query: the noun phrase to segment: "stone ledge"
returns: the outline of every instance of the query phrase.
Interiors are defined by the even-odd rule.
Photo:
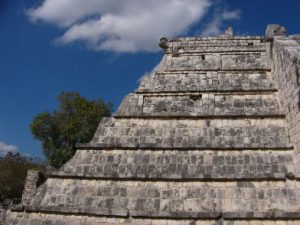
[[[127,216],[127,215],[144,217],[189,218],[187,217],[200,218],[205,218],[217,214],[225,212],[227,217],[238,218],[262,218],[266,216],[276,218],[282,218],[295,216],[294,212],[298,212],[299,184],[295,181],[286,182],[282,181],[242,182],[171,182],[116,181],[110,180],[105,181],[87,180],[80,180],[49,178],[46,183],[43,189],[47,190],[46,194],[41,194],[44,190],[40,190],[34,197],[29,207],[25,207],[25,211],[44,211],[56,213],[60,211],[66,213],[99,215],[112,216]],[[283,199],[287,199],[283,204]]]
[[[227,47],[217,46],[209,46],[205,47],[200,46],[195,48],[194,49],[189,47],[187,48],[183,47],[179,47],[180,49],[180,53],[174,49],[168,49],[165,54],[176,55],[176,57],[182,56],[185,55],[192,55],[212,53],[259,53],[266,52],[266,48],[264,47],[258,48],[251,48],[244,46],[234,46],[226,48]]]
[[[32,212],[39,213],[44,213],[57,214],[62,215],[60,214],[71,215],[91,216],[106,216],[123,217],[127,217],[128,215],[128,211],[126,210],[114,210],[106,209],[108,210],[100,209],[92,209],[68,208],[57,206],[46,206],[48,207],[42,206],[36,206],[38,207],[32,206],[26,206],[24,210],[27,212],[34,213]]]
[[[152,151],[161,150],[176,150],[180,151],[193,150],[198,150],[229,151],[233,151],[240,150],[238,151],[249,150],[257,150],[266,151],[270,150],[279,151],[285,150],[287,151],[295,149],[292,145],[288,145],[280,147],[243,147],[245,148],[237,147],[236,148],[230,147],[226,148],[226,147],[221,148],[205,147],[161,147],[145,146],[141,146],[129,147],[125,146],[109,145],[105,146],[101,144],[89,143],[77,143],[75,146],[77,150],[114,150],[118,149],[125,150],[154,150]]]
[[[241,146],[238,144],[232,144],[232,146],[226,146],[224,145],[219,147],[208,144],[201,146],[192,147],[192,145],[183,146],[165,145],[160,145],[156,143],[129,143],[129,139],[125,141],[129,144],[116,143],[105,143],[107,142],[99,143],[97,144],[93,143],[89,145],[76,145],[76,148],[80,149],[84,148],[89,149],[126,149],[130,150],[139,149],[144,150],[142,149],[159,150],[172,150],[170,149],[179,150],[228,150],[226,151],[233,150],[244,150],[242,149],[249,150],[271,150],[275,149],[280,150],[288,150],[293,149],[293,146],[285,143],[280,143],[275,145],[271,144],[263,144],[253,147],[250,145],[245,146]],[[193,142],[193,140],[189,141],[187,142]]]
[[[168,212],[161,213],[145,211],[131,210],[100,210],[98,209],[94,210],[90,209],[86,210],[74,209],[69,209],[58,207],[33,207],[27,206],[25,211],[29,213],[41,213],[63,215],[69,215],[92,216],[100,217],[105,216],[112,216],[116,218],[128,218],[128,217],[148,219],[154,218],[165,219],[174,219],[175,216],[178,219],[187,219],[191,218],[196,219],[215,219],[217,220],[222,218],[228,220],[253,220],[257,219],[270,220],[280,220],[282,219],[287,220],[291,220],[300,219],[300,212],[292,212],[276,211],[276,210],[268,212],[237,212],[233,213],[229,212],[189,212],[181,211],[166,213]]]
[[[214,180],[218,181],[247,180],[277,180],[294,179],[297,168],[293,165],[294,161],[294,155],[292,151],[288,152],[264,151],[254,152],[249,150],[228,152],[224,151],[185,151],[167,150],[161,151],[139,150],[82,150],[76,152],[75,156],[59,170],[53,172],[51,176],[57,176],[61,178],[95,179],[132,180],[139,180],[143,181],[150,180],[154,181],[156,180],[187,181],[203,180],[210,181]]]
[[[277,88],[256,89],[235,89],[221,90],[217,89],[205,90],[156,90],[152,90],[145,88],[138,88],[140,89],[136,89],[135,92],[137,94],[152,94],[156,95],[165,94],[177,94],[181,93],[182,94],[186,94],[193,93],[193,94],[197,93],[202,94],[200,93],[205,93],[224,94],[254,94],[252,95],[259,94],[270,94],[275,92],[279,92]]]
[[[276,223],[282,225],[298,225],[300,221],[298,220],[288,219],[287,221],[279,220],[268,219],[256,220],[244,220],[242,219],[234,220],[219,218],[221,219],[197,219],[183,219],[149,218],[151,219],[145,218],[130,217],[122,218],[116,218],[96,216],[95,217],[72,215],[60,215],[41,213],[29,213],[28,217],[23,217],[17,213],[11,213],[11,216],[17,219],[8,225],[15,225],[19,224],[20,219],[23,223],[20,224],[41,224],[54,225],[61,224],[59,225],[68,224],[66,225],[75,224],[88,225],[92,224],[103,225],[114,225],[118,224],[123,225],[181,225],[242,225],[240,224],[247,225],[275,225]]]
[[[300,211],[298,212],[287,212],[280,210],[274,209],[269,210],[271,211],[265,212],[234,212],[236,213],[228,212],[223,212],[222,215],[224,219],[255,219],[280,219],[300,219]]]
[[[159,119],[169,120],[180,119],[188,119],[192,120],[207,119],[213,120],[214,119],[273,119],[284,119],[286,116],[283,114],[269,114],[249,115],[209,115],[197,116],[191,115],[187,116],[183,115],[182,116],[178,115],[154,115],[156,116],[148,115],[140,115],[136,116],[126,115],[115,113],[114,115],[113,113],[113,118],[120,119],[154,119],[152,120]]]
[[[180,37],[168,40],[171,42],[175,42],[192,41],[203,41],[220,40],[264,40],[265,36],[214,36],[210,37]]]
[[[231,118],[261,118],[266,117],[273,118],[280,117],[284,118],[284,115],[281,111],[278,103],[276,94],[261,95],[232,94],[200,93],[199,94],[161,95],[150,95],[130,94],[125,97],[114,116],[115,118],[120,117],[126,117],[131,118],[138,117],[143,118],[160,117],[164,118],[173,117],[186,117],[187,119],[196,117],[201,118],[228,117]]]
[[[224,119],[204,120],[171,120],[131,119],[118,119],[108,118],[100,123],[92,141],[89,145],[94,147],[132,149],[139,148],[143,149],[147,148],[152,149],[220,149],[285,149],[291,147],[288,141],[288,137],[285,128],[285,121],[282,119],[244,119],[228,120]]]
[[[266,151],[270,150],[279,151],[285,150],[287,151],[295,149],[292,145],[288,145],[280,147],[250,147],[243,147],[245,148],[237,147],[236,148],[230,147],[226,148],[226,147],[222,148],[202,147],[163,147],[143,146],[139,146],[131,147],[125,146],[109,145],[105,146],[101,144],[89,143],[77,143],[75,146],[77,150],[114,150],[118,149],[123,150],[154,150],[152,151],[161,150],[176,150],[180,151],[193,150],[198,150],[227,151],[233,151],[240,150],[238,151],[249,150],[257,150]]]
[[[156,72],[154,76],[145,77],[142,81],[136,92],[150,92],[148,93],[163,92],[183,93],[190,92],[229,92],[246,92],[244,91],[260,93],[259,91],[277,91],[277,87],[272,80],[270,75],[265,71],[227,71],[226,73],[222,72],[214,71],[176,71],[172,72]]]
[[[284,225],[299,225],[300,220],[290,219],[285,220],[263,219],[256,219],[258,220],[250,219],[251,220],[243,219],[239,219],[235,220],[219,218],[217,219],[179,219],[174,218],[170,219],[162,218],[147,218],[127,217],[123,218],[96,216],[90,217],[92,216],[69,215],[59,214],[35,213],[29,213],[25,216],[19,213],[11,212],[9,223],[9,225],[29,224],[31,225],[35,224],[40,225],[40,224],[55,225],[68,225],[72,224],[89,225],[117,225],[115,224],[122,225],[182,225],[242,225],[273,225],[277,224]]]
[[[204,70],[196,70],[192,72],[188,71],[177,70],[173,69],[175,70],[165,70],[155,71],[154,75],[161,75],[172,74],[170,75],[179,74],[187,74],[191,73],[202,74],[207,74],[207,72],[215,72],[223,75],[227,75],[233,73],[240,73],[246,75],[250,75],[254,73],[265,74],[272,71],[271,69],[234,69],[230,70],[226,69],[227,70],[222,69],[218,69]]]
[[[21,212],[24,211],[24,206],[21,204],[13,204],[11,207],[11,211],[17,212]]]
[[[181,69],[166,69],[163,71],[169,73],[178,72],[185,73],[194,72],[198,73],[205,72],[217,72],[221,71],[232,72],[254,72],[252,71],[259,72],[269,72],[272,70],[268,68],[264,68],[254,67],[252,68],[246,69],[248,68],[242,69],[208,69],[187,69],[189,68]]]
[[[271,176],[263,176],[265,177],[260,176],[253,178],[254,177],[246,178],[248,177],[225,178],[213,177],[207,174],[207,177],[193,178],[163,178],[139,176],[135,177],[120,177],[98,176],[88,176],[72,175],[66,174],[62,172],[52,172],[49,176],[49,178],[58,179],[73,179],[78,180],[109,181],[121,181],[128,182],[128,181],[137,182],[178,182],[176,183],[183,182],[189,183],[194,182],[256,182],[271,181],[269,182],[276,181],[285,181],[288,179],[286,174],[282,173],[278,173],[277,175]],[[13,208],[16,210],[22,210],[22,208]],[[294,178],[291,180],[299,180],[299,178]]]

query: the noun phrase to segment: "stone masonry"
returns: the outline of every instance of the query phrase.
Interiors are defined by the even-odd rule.
[[[5,218],[6,210],[0,206],[0,225],[3,225],[5,221]]]
[[[22,196],[22,204],[25,205],[29,205],[31,200],[35,193],[38,186],[39,185],[41,184],[42,180],[42,176],[38,170],[28,170],[27,172],[26,179]]]
[[[287,35],[286,29],[278,25],[269,25],[265,36],[234,36],[232,28],[228,28],[224,35],[216,37],[200,37],[168,39],[162,38],[160,44],[164,51],[164,55],[158,69],[143,79],[137,90],[125,97],[116,113],[110,118],[104,118],[100,123],[93,139],[89,143],[77,145],[78,149],[74,157],[61,168],[53,172],[47,180],[36,189],[35,181],[38,177],[36,173],[29,173],[21,206],[12,208],[7,214],[6,225],[102,225],[107,224],[142,225],[300,225],[300,35]]]

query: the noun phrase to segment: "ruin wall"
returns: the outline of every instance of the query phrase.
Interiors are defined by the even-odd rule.
[[[287,126],[289,133],[291,143],[294,145],[296,152],[300,153],[300,43],[299,45],[300,37],[298,36],[290,36],[286,37],[282,36],[275,37],[271,46],[272,48],[271,55],[272,65],[272,69],[275,79],[278,84],[278,90],[279,102],[283,111],[286,116]]]

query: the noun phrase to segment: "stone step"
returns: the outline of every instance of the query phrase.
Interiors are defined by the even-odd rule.
[[[153,76],[149,76],[144,78],[141,83],[139,88],[135,92],[140,93],[181,92],[181,93],[188,92],[212,92],[255,91],[275,91],[277,88],[273,81],[270,73],[262,72],[250,72],[234,71],[230,72],[226,71],[216,72],[218,71],[213,72],[209,71],[205,72],[171,72],[157,73]]]
[[[179,71],[208,70],[269,70],[270,68],[267,64],[268,59],[266,52],[247,52],[233,53],[227,52],[229,53],[217,53],[195,54],[176,54],[178,55],[170,54],[166,55],[164,63],[161,69],[163,71]]]
[[[237,46],[252,46],[253,43],[253,46],[263,46],[267,45],[263,38],[256,38],[254,39],[244,39],[228,40],[222,39],[216,40],[210,41],[212,40],[187,40],[189,41],[183,40],[179,40],[169,41],[169,47],[176,48],[186,48],[191,47],[191,48],[200,46],[203,47],[220,46],[224,47]]]
[[[227,117],[234,116],[232,117],[245,116],[253,117],[266,116],[272,117],[280,116],[284,116],[284,114],[280,112],[276,94],[275,93],[250,95],[248,94],[230,94],[198,93],[191,93],[189,94],[158,94],[154,95],[138,94],[130,94],[124,98],[118,110],[114,115],[116,117],[188,117],[192,116],[195,117],[223,117],[221,116]]]
[[[300,218],[300,183],[295,181],[283,182],[285,181],[239,182],[171,182],[159,181],[155,182],[135,181],[104,181],[80,179],[65,179],[49,178],[38,190],[31,202],[30,206],[25,206],[25,210],[31,212],[54,212],[85,215],[114,216],[127,216],[153,218],[196,218],[209,218],[214,219],[222,217],[225,219],[229,218],[233,219],[284,218]]]
[[[257,46],[253,46],[250,41],[247,45],[227,46],[217,46],[219,45],[213,46],[214,45],[208,46],[202,45],[202,46],[182,47],[178,47],[177,49],[173,49],[169,51],[166,51],[166,53],[173,54],[171,55],[177,57],[183,54],[200,54],[221,53],[241,53],[245,52],[250,53],[254,53],[266,52],[266,47],[265,45]]]
[[[9,217],[7,224],[13,225],[26,224],[31,225],[35,224],[42,225],[46,224],[49,225],[102,225],[299,225],[300,221],[295,219],[283,220],[275,220],[271,218],[267,219],[259,220],[260,219],[252,220],[231,220],[233,219],[228,220],[220,218],[216,219],[180,219],[182,220],[175,219],[153,218],[146,218],[124,217],[126,218],[118,217],[113,218],[109,217],[70,215],[53,214],[39,213],[28,213],[24,218],[22,213],[14,212],[10,212]]]
[[[207,44],[208,43],[197,42],[187,45],[181,43],[177,45],[173,44],[175,45],[171,48],[169,48],[164,52],[166,53],[176,57],[182,54],[200,54],[221,53],[227,53],[232,52],[230,53],[255,52],[266,52],[267,47],[265,43],[261,43],[259,40],[258,42],[252,41],[246,41],[242,43],[235,43],[231,45],[228,46],[223,43]]]
[[[136,149],[140,148],[157,149],[212,149],[285,149],[291,147],[286,132],[284,119],[212,119],[208,120],[200,119],[132,119],[125,119],[105,118],[99,125],[92,141],[85,145],[78,145],[82,148],[132,148]]]
[[[262,37],[255,39],[249,39],[221,40],[222,39],[216,40],[171,40],[164,44],[165,45],[164,49],[165,53],[170,54],[174,54],[172,55],[178,56],[178,54],[193,53],[203,53],[226,52],[265,52],[267,48],[267,44]]]
[[[93,179],[119,179],[142,180],[234,180],[270,180],[291,178],[295,177],[295,172],[298,168],[295,168],[293,151],[253,151],[249,150],[239,151],[222,151],[188,150],[184,151],[172,150],[158,151],[144,150],[78,150],[73,158],[60,169],[51,174],[52,177],[83,177]]]
[[[253,36],[240,36],[236,35],[232,36],[224,36],[220,35],[222,36],[213,36],[209,37],[207,36],[187,37],[177,37],[170,40],[168,41],[171,43],[181,42],[182,43],[186,42],[186,43],[201,42],[211,43],[218,42],[223,42],[228,44],[226,45],[229,45],[236,42],[251,41],[263,41],[265,40],[265,36],[257,36],[259,35]]]

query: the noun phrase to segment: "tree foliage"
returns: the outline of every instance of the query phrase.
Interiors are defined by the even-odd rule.
[[[32,169],[37,169],[41,171],[41,172],[45,171],[45,167],[42,162],[23,156],[22,157],[19,153],[15,154],[9,153],[4,157],[0,157],[0,204],[5,200],[10,199],[10,200],[15,199],[19,199],[21,198],[27,172],[27,170]]]
[[[31,130],[34,137],[41,142],[45,156],[50,165],[59,168],[74,155],[76,149],[75,148],[76,143],[85,143],[91,140],[101,118],[106,116],[110,116],[112,108],[111,103],[106,103],[101,99],[95,101],[91,101],[84,98],[78,93],[70,92],[62,92],[58,97],[59,109],[51,113],[41,113],[35,116],[31,124]]]

